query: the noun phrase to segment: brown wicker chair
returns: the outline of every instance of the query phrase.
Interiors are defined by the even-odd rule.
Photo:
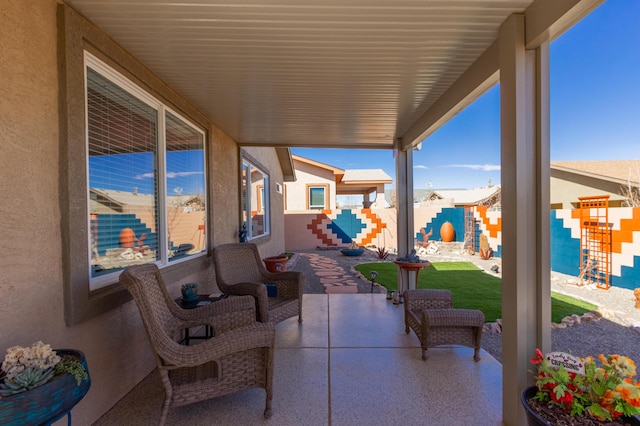
[[[275,332],[274,325],[258,323],[255,319],[255,304],[251,297],[232,297],[193,309],[181,309],[168,294],[158,267],[154,263],[128,267],[120,276],[120,282],[134,297],[150,340],[166,395],[162,408],[159,424],[164,424],[170,406],[180,406],[251,388],[265,388],[266,394],[265,418],[271,416],[273,368],[273,349]],[[213,329],[214,337],[192,346],[182,345],[175,341],[185,328],[208,325]]]
[[[297,315],[299,323],[302,323],[302,300],[304,288],[304,276],[301,272],[289,271],[274,273],[268,272],[262,262],[256,245],[252,243],[232,243],[218,246],[213,249],[214,262],[217,285],[222,292],[232,295],[250,295],[255,297],[257,309],[258,321],[276,323]],[[265,284],[275,284],[277,291],[277,297],[268,297]]]
[[[474,348],[474,361],[480,361],[479,353],[481,345],[482,330],[484,323],[484,315],[480,310],[458,309],[452,308],[451,292],[447,290],[423,289],[417,290],[408,290],[404,292],[405,331],[408,335],[411,329],[415,332],[421,344],[422,352],[422,359],[426,361],[426,351],[431,347],[447,344],[456,344],[468,346]]]

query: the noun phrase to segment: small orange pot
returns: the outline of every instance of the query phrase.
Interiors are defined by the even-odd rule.
[[[279,256],[273,256],[262,259],[265,265],[267,270],[274,273],[279,272],[284,272],[286,269],[286,264],[288,259],[285,255],[284,257]]]

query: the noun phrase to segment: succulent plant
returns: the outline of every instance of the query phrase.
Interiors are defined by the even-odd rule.
[[[53,367],[60,362],[60,358],[51,348],[49,344],[46,344],[41,341],[37,341],[28,347],[16,346],[7,349],[5,357],[1,367],[3,371],[10,380],[16,375],[21,373],[29,368],[34,370],[41,369],[47,369]]]
[[[82,381],[88,379],[88,374],[81,362],[75,359],[71,359],[63,358],[61,362],[56,365],[55,370],[55,374],[69,374],[73,375],[76,380],[78,387]]]
[[[14,374],[12,379],[6,378],[0,385],[0,396],[6,397],[33,389],[48,382],[54,375],[54,368],[41,369],[27,368],[20,373]]]

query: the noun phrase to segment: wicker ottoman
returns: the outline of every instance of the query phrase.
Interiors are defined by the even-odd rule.
[[[409,329],[413,329],[421,343],[422,353],[422,359],[426,361],[426,352],[428,348],[441,345],[450,344],[462,345],[474,348],[474,361],[480,361],[479,353],[481,345],[482,330],[484,323],[484,315],[480,310],[457,309],[447,307],[447,290],[410,290],[405,293],[405,332],[409,333]],[[432,308],[424,307],[425,301],[430,299]],[[450,303],[450,294],[448,303]]]

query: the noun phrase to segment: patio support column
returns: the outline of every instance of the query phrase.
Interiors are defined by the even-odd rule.
[[[363,195],[363,208],[370,208],[372,203],[370,200],[370,192],[365,192]]]
[[[501,95],[501,154],[503,274],[502,281],[503,353],[503,421],[505,425],[526,425],[526,417],[520,402],[520,394],[524,388],[532,383],[529,360],[538,346],[544,351],[550,351],[550,290],[549,229],[549,126],[548,41],[543,42],[533,50],[525,50],[525,15],[514,14],[504,22],[500,30],[499,51]]]
[[[406,256],[414,247],[413,183],[413,152],[412,147],[402,151],[402,141],[398,138],[395,153],[396,159],[396,197],[397,219],[397,242],[398,256]],[[398,269],[398,291],[415,288],[416,273]],[[404,289],[400,287],[404,285]]]

